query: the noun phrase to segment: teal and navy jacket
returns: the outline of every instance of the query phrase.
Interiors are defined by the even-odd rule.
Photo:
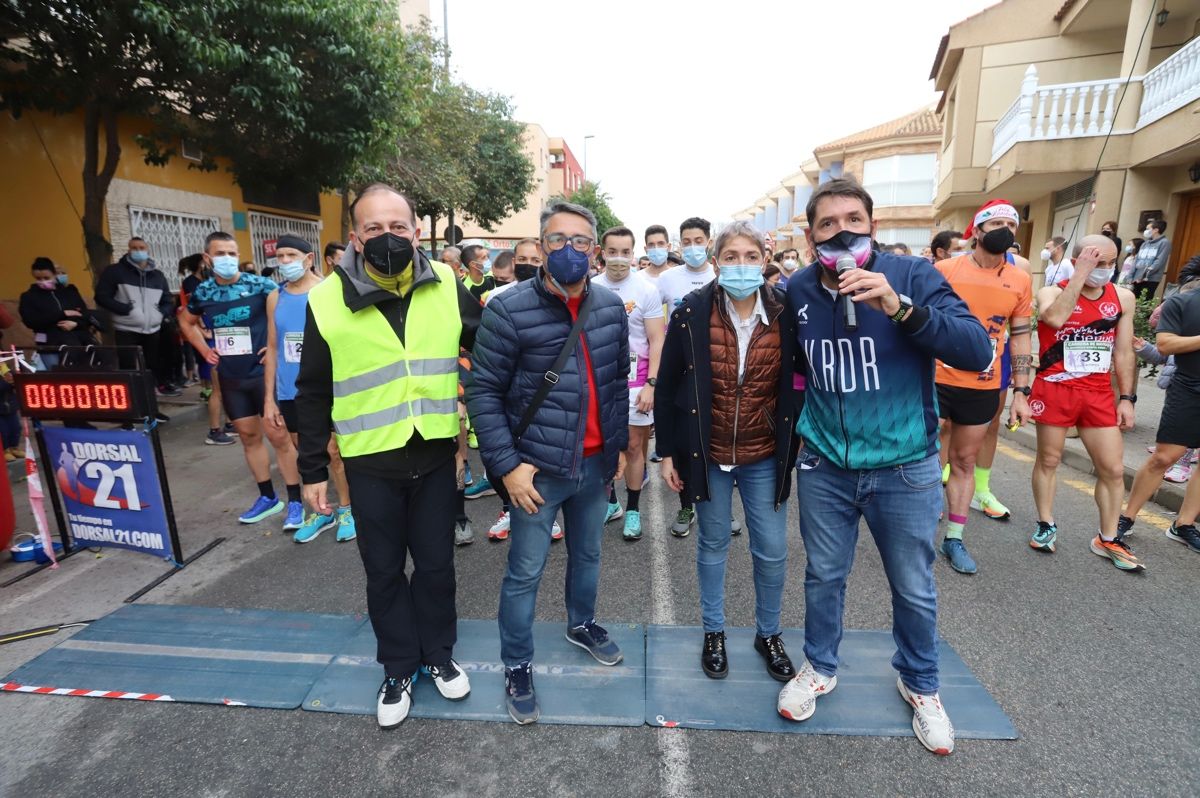
[[[885,314],[861,302],[856,305],[858,327],[853,333],[845,329],[842,305],[820,281],[821,265],[795,273],[787,284],[788,309],[795,317],[798,342],[807,357],[805,401],[796,427],[807,451],[820,455],[841,468],[850,470],[889,468],[917,461],[938,451],[938,411],[934,376],[936,359],[961,370],[983,371],[992,360],[991,344],[983,327],[938,271],[924,258],[875,252],[865,268],[884,274],[895,291],[911,298],[914,310],[902,325],[894,323]]]

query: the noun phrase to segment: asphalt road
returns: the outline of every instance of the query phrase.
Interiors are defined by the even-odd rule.
[[[1004,441],[992,485],[1016,516],[1006,525],[973,514],[965,537],[981,568],[975,577],[958,576],[939,560],[940,629],[1013,720],[1022,736],[1019,741],[960,741],[953,757],[936,759],[911,738],[877,738],[458,722],[411,720],[394,732],[379,732],[373,718],[316,713],[0,694],[0,794],[7,796],[284,796],[687,795],[901,795],[1194,796],[1200,792],[1195,744],[1200,718],[1196,671],[1200,647],[1193,623],[1200,559],[1161,535],[1167,512],[1140,523],[1134,549],[1149,565],[1143,576],[1120,573],[1086,549],[1096,524],[1087,475],[1065,468],[1059,490],[1059,552],[1047,557],[1025,545],[1033,523],[1029,485],[1030,452]],[[230,540],[146,596],[142,601],[346,613],[365,611],[364,582],[356,549],[325,536],[310,546],[296,546],[274,520],[248,529],[235,520],[255,496],[238,447],[202,447],[202,423],[171,424],[165,446],[186,553],[223,534]],[[622,541],[615,522],[606,538],[598,620],[699,624],[693,538],[678,540],[665,533],[676,500],[656,478],[642,496],[647,537],[636,544]],[[85,553],[0,593],[0,632],[103,615],[164,569],[143,555],[109,551],[99,558]],[[482,534],[499,510],[496,498],[468,503],[478,542],[457,552],[460,616],[493,619],[507,544],[488,544]],[[846,601],[846,625],[853,628],[889,628],[890,605],[879,557],[863,534]],[[752,626],[753,591],[745,536],[732,543],[726,610],[730,625]],[[793,506],[784,626],[802,626],[804,557]],[[563,621],[561,593],[565,548],[554,546],[536,611],[539,620]],[[2,675],[64,638],[63,634],[0,647]],[[752,652],[734,652],[732,667],[761,667]],[[787,639],[794,658],[800,660],[802,640]],[[19,570],[3,564],[0,582]]]

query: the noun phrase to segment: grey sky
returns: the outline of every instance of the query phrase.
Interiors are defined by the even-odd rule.
[[[814,146],[906,114],[936,99],[929,73],[940,38],[950,26],[999,0],[828,0],[737,0],[733,2],[621,0],[585,4],[542,0],[502,3],[491,0],[449,0],[451,67],[458,78],[474,86],[512,96],[519,120],[541,123],[549,136],[562,136],[582,163],[588,133],[587,174],[612,196],[614,210],[639,236],[646,225],[659,222],[671,229],[691,215],[722,221],[755,200],[809,157]],[[430,0],[433,23],[441,32],[442,2]]]

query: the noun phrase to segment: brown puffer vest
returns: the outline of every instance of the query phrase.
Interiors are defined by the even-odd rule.
[[[712,427],[709,454],[713,461],[722,465],[740,465],[754,463],[775,453],[775,414],[778,398],[780,368],[780,315],[783,307],[768,295],[763,305],[771,325],[757,324],[750,340],[742,382],[738,383],[738,348],[737,335],[724,304],[723,292],[718,290],[714,297],[710,325],[710,353],[712,373]]]

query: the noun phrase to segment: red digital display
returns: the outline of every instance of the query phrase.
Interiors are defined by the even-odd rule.
[[[141,418],[144,414],[138,391],[143,389],[137,375],[117,374],[97,374],[54,372],[40,372],[36,374],[18,374],[15,379],[22,414],[35,418],[50,419],[99,419],[129,420]]]

